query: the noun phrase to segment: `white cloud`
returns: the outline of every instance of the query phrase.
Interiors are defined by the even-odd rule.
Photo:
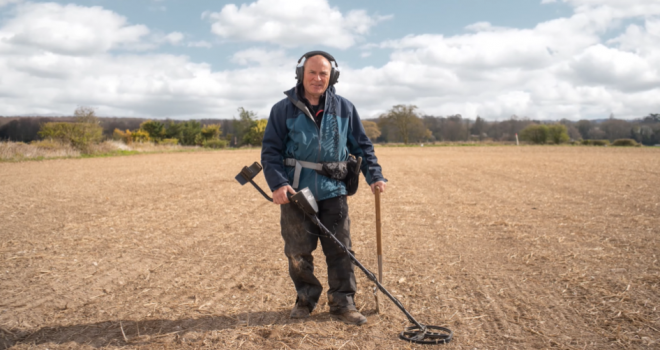
[[[575,8],[576,13],[593,13],[599,11],[609,12],[609,15],[613,18],[624,18],[636,16],[644,16],[646,17],[660,14],[660,3],[656,0],[560,0],[563,2],[569,4]],[[547,4],[547,1],[542,2]]]
[[[185,37],[183,33],[177,32],[173,32],[168,34],[164,37],[164,41],[165,41],[173,45],[179,44]]]
[[[357,51],[375,56],[391,50],[388,62],[378,67],[355,68],[342,59],[342,53],[335,53],[342,70],[337,92],[355,103],[362,117],[374,117],[397,104],[415,104],[425,113],[436,115],[461,114],[466,117],[507,118],[513,114],[544,119],[607,117],[612,112],[618,117],[633,118],[660,111],[660,14],[653,15],[653,3],[630,0],[631,7],[646,6],[644,15],[615,1],[594,2],[571,0],[576,10],[572,16],[544,22],[528,29],[496,27],[485,21],[468,26],[465,34],[450,36],[431,34],[412,35],[374,45],[370,44]],[[294,68],[298,53],[287,51],[285,43],[270,49],[257,46],[234,53],[228,58],[241,68],[215,71],[208,64],[192,62],[188,57],[153,53],[127,54],[121,49],[167,42],[184,47],[211,47],[207,41],[190,42],[183,33],[153,34],[146,26],[129,24],[124,17],[99,7],[65,6],[49,3],[24,3],[15,7],[0,29],[0,115],[32,113],[70,113],[78,105],[96,106],[101,115],[195,118],[228,118],[236,114],[236,107],[243,106],[266,118],[272,105],[283,97],[281,91],[294,86]],[[352,45],[374,25],[359,26],[352,16],[331,8],[329,14],[338,14],[332,20],[343,25],[338,36]],[[237,14],[249,19],[267,12],[264,6],[276,2],[263,0],[235,9]],[[285,28],[282,14],[274,17],[273,28]],[[278,44],[283,37],[267,36],[263,41]],[[618,27],[624,30],[613,38],[609,30]],[[622,19],[634,19],[633,24],[621,28]],[[299,13],[291,13],[292,24],[299,20]],[[309,3],[315,6],[328,4],[317,1]],[[239,40],[240,33],[227,38]]]
[[[98,7],[65,6],[49,3],[20,5],[20,9],[0,27],[0,115],[14,115],[28,113],[71,113],[77,105],[96,106],[101,115],[201,118],[205,117],[228,118],[235,114],[237,106],[244,106],[266,114],[272,101],[280,98],[282,89],[272,90],[273,86],[289,86],[293,81],[293,68],[274,70],[272,65],[265,67],[251,67],[221,72],[213,71],[208,64],[192,63],[188,57],[162,54],[147,54],[135,55],[111,51],[129,44],[140,44],[142,38],[150,32],[146,26],[129,26],[123,17]],[[177,31],[161,37],[173,43],[182,43],[185,36]]]
[[[288,57],[284,50],[269,51],[264,49],[256,48],[252,48],[247,50],[239,51],[233,55],[231,61],[238,64],[248,66],[255,63],[260,66],[281,67],[288,65],[293,67],[289,68],[294,70],[292,63],[296,60],[292,57]]]
[[[646,19],[644,27],[639,26],[635,24],[628,26],[624,33],[617,37],[608,41],[611,44],[619,44],[619,48],[623,50],[635,52],[647,56],[653,53],[660,45],[660,18]]]
[[[54,3],[26,3],[18,7],[16,16],[8,21],[0,32],[0,36],[9,44],[26,48],[44,50],[55,53],[71,55],[89,55],[102,53],[115,49],[140,44],[141,38],[149,33],[148,27],[141,25],[128,25],[125,17],[99,7],[84,7],[70,4],[64,6]]]
[[[210,48],[214,46],[210,43],[210,42],[202,40],[198,41],[192,42],[190,42],[186,45],[189,47],[202,48]]]
[[[376,116],[397,103],[415,104],[425,113],[437,115],[461,114],[466,117],[504,118],[513,115],[544,119],[607,117],[611,113],[624,118],[640,117],[652,111],[660,111],[660,18],[647,15],[654,10],[655,4],[649,1],[625,2],[636,9],[621,10],[613,5],[624,7],[624,2],[613,1],[587,2],[574,1],[576,8],[574,16],[544,22],[531,29],[493,27],[490,23],[480,22],[466,27],[473,33],[451,36],[426,34],[414,35],[381,43],[380,48],[393,50],[389,62],[380,68],[370,67],[358,70],[343,69],[339,92],[352,97],[364,116]],[[603,37],[607,30],[618,27],[620,18],[646,18],[644,26],[630,25],[622,35],[604,43]]]
[[[323,45],[343,49],[351,47],[374,26],[379,22],[391,17],[371,16],[362,10],[356,10],[343,14],[336,8],[332,8],[326,0],[258,0],[249,4],[244,4],[239,7],[233,4],[225,5],[220,12],[212,13],[206,13],[202,16],[212,21],[212,32],[219,36],[230,40],[264,42],[273,43],[287,47],[293,47],[303,45]]]

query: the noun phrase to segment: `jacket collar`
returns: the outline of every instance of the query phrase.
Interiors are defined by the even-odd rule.
[[[302,111],[305,115],[315,122],[315,121],[309,110],[303,101],[299,98],[298,93],[298,84],[290,90],[284,92],[292,104]],[[332,103],[335,97],[335,90],[334,86],[329,86],[325,93],[326,105],[330,106],[330,110],[334,111],[334,103]],[[326,114],[330,112],[325,112]]]
[[[298,96],[299,86],[302,84],[297,84],[297,85],[290,89],[291,90],[284,91],[284,93],[291,101],[296,106],[298,101],[302,102],[302,99]],[[334,98],[335,94],[335,90],[334,86],[329,86],[324,94],[326,94],[325,99],[326,97],[326,101],[330,98]]]

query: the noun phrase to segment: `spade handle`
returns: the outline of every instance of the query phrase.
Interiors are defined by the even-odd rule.
[[[382,257],[382,237],[381,216],[380,193],[380,188],[376,187],[375,192],[375,199],[376,221],[377,245],[378,267],[378,279],[381,284],[383,279],[382,264],[383,266]]]

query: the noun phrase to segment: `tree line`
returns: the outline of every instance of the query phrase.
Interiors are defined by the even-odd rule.
[[[637,120],[621,120],[612,116],[602,120],[585,120],[573,121],[565,119],[551,122],[513,116],[508,119],[499,121],[488,121],[478,116],[474,119],[464,118],[460,114],[447,116],[420,115],[414,105],[397,105],[377,118],[362,120],[365,131],[371,140],[378,143],[476,142],[481,141],[514,142],[517,133],[531,142],[561,143],[566,141],[631,139],[646,146],[660,144],[660,114],[650,114]],[[217,147],[239,147],[247,145],[260,146],[268,119],[261,119],[252,111],[239,107],[238,115],[231,119],[171,120],[157,120],[134,118],[99,118],[95,119],[101,131],[102,138],[112,138],[139,142],[148,141]],[[0,141],[30,142],[44,138],[39,133],[43,126],[49,123],[77,123],[80,116],[68,117],[0,117]],[[523,132],[527,127],[531,132]],[[88,112],[93,110],[83,107]]]
[[[135,118],[101,118],[96,116],[93,108],[82,106],[76,109],[72,117],[0,117],[0,141],[9,141],[30,143],[45,139],[49,139],[68,144],[83,151],[91,144],[100,142],[106,139],[120,140],[128,144],[135,142],[152,142],[160,144],[177,144],[187,146],[201,146],[213,148],[236,147],[247,145],[260,146],[267,123],[267,119],[258,119],[256,113],[240,107],[238,118],[227,120],[206,119],[198,120],[159,120]]]
[[[660,144],[660,114],[650,114],[638,120],[626,120],[616,119],[613,115],[603,120],[585,120],[573,121],[566,119],[551,122],[513,116],[504,121],[488,121],[478,116],[474,119],[463,118],[460,114],[447,116],[418,115],[415,105],[397,105],[377,118],[363,121],[366,133],[375,142],[384,143],[461,142],[489,141],[510,142],[516,141],[516,135],[533,133],[522,133],[527,127],[531,130],[541,130],[542,135],[526,140],[535,143],[560,143],[570,141],[631,139],[646,146]]]

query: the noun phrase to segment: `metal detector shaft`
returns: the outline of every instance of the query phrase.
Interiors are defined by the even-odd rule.
[[[316,215],[311,215],[308,213],[304,214],[311,219],[323,232],[325,234],[331,237],[360,269],[364,272],[368,279],[375,283],[379,290],[383,293],[405,314],[409,321],[421,329],[426,329],[426,327],[418,322],[404,307],[399,300],[392,296],[386,288],[382,286],[375,275],[360,263],[350,251],[343,245],[339,239],[322,224]]]

